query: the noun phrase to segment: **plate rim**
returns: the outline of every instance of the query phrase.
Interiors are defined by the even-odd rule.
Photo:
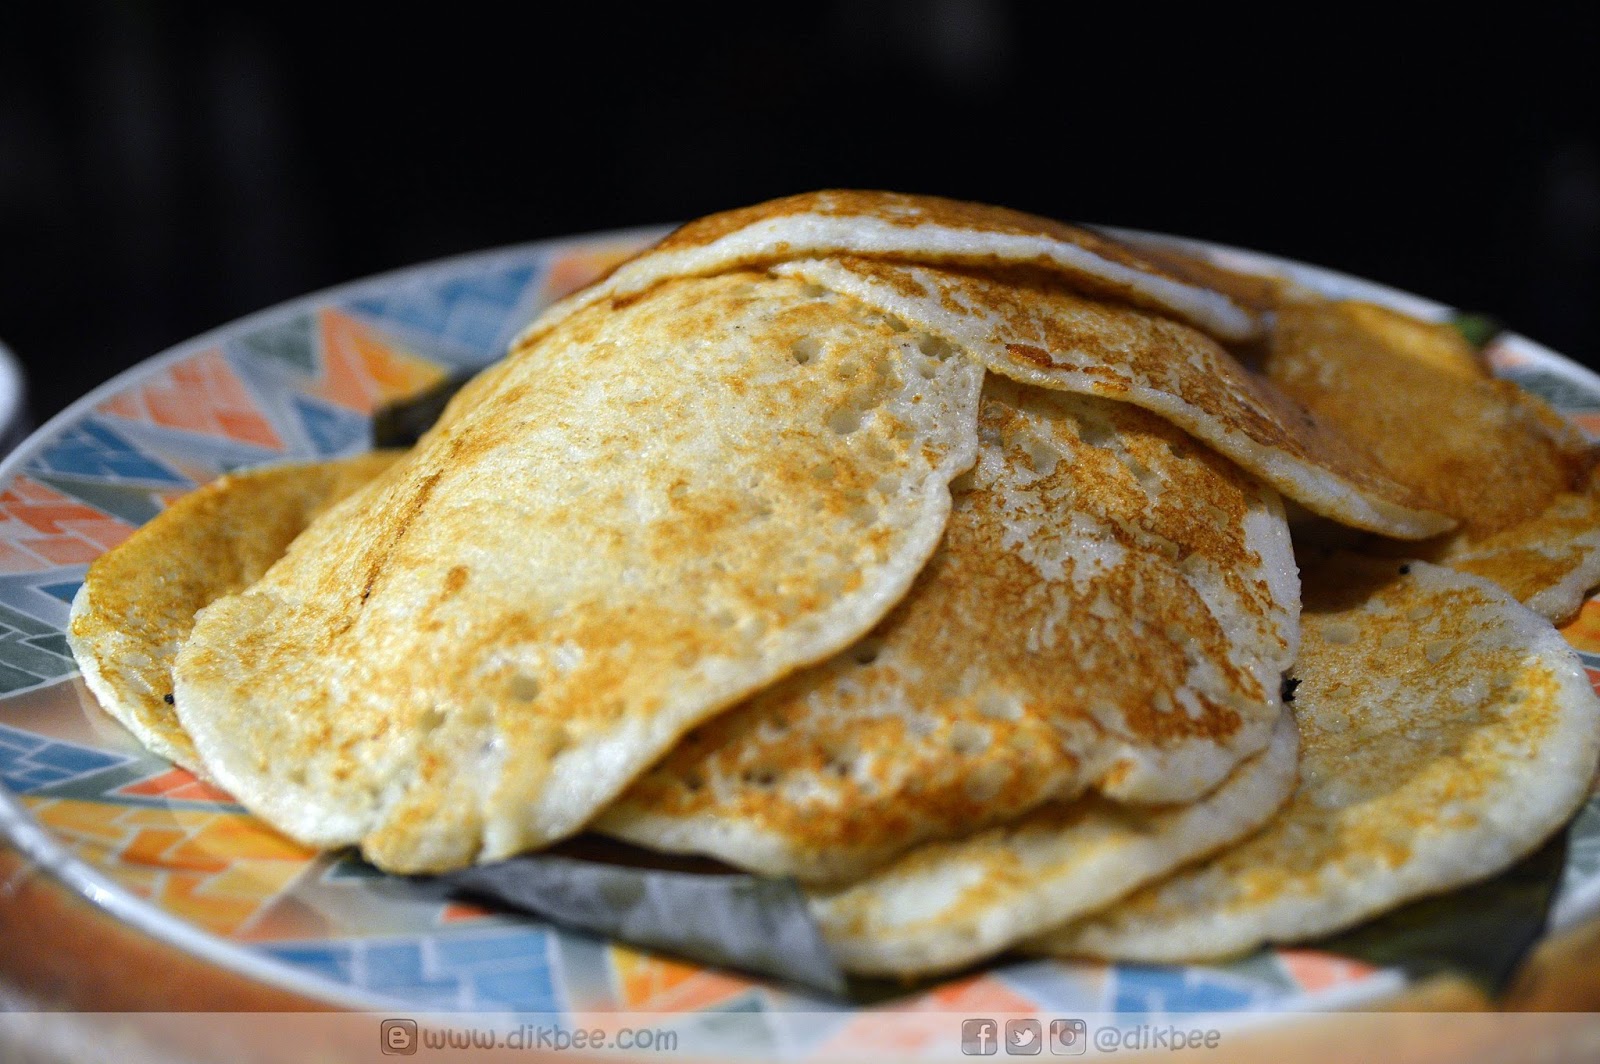
[[[0,784],[0,833],[34,869],[44,870],[78,896],[125,925],[226,970],[333,1005],[367,1011],[406,1005],[404,1000],[360,989],[275,957],[251,944],[208,931],[137,895],[75,854],[28,811],[20,796]],[[578,246],[658,239],[672,230],[677,222],[583,232],[453,254],[371,274],[292,297],[218,325],[141,360],[90,389],[32,431],[0,463],[0,486],[10,482],[44,442],[91,414],[95,407],[174,364],[249,328],[270,325],[304,310],[449,270],[551,254]],[[1223,259],[1229,267],[1282,272],[1312,280],[1311,288],[1337,288],[1343,296],[1368,299],[1438,322],[1460,308],[1386,284],[1288,257],[1210,240],[1130,227],[1092,225],[1096,229],[1118,239],[1164,245]],[[1307,1001],[1304,989],[1290,995],[1268,1011],[1346,1009],[1389,999],[1419,984],[1402,976],[1397,982],[1374,975],[1335,1001]],[[1507,346],[1547,368],[1578,381],[1600,397],[1600,373],[1521,334],[1509,330],[1496,336],[1491,346]],[[1556,899],[1542,942],[1600,913],[1600,879],[1598,875],[1578,899]],[[70,680],[77,672],[10,693],[8,697]]]

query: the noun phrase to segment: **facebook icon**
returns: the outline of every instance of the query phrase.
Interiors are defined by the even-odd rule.
[[[992,1019],[969,1019],[963,1021],[961,1047],[962,1053],[966,1055],[994,1055],[998,1048],[998,1023]]]

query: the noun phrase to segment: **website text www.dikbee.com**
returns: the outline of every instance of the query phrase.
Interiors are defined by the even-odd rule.
[[[502,1028],[482,1027],[419,1026],[414,1020],[396,1018],[380,1021],[380,1049],[385,1055],[412,1056],[423,1050],[493,1050],[639,1052],[675,1052],[678,1047],[678,1032],[656,1027],[589,1028],[523,1023]]]

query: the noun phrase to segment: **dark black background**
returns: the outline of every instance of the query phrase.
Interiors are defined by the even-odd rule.
[[[822,0],[806,5],[395,5],[360,15],[328,5],[144,2],[24,5],[0,15],[0,334],[24,360],[40,420],[112,373],[194,333],[307,290],[448,254],[565,233],[674,220],[811,187],[883,187],[993,201],[1053,216],[1190,234],[1316,261],[1499,316],[1517,329],[1591,364],[1600,362],[1600,144],[1595,125],[1600,37],[1579,11],[1512,7],[1477,23],[1458,12],[1416,25],[1311,7],[1270,19],[1227,19],[1214,12],[953,1]]]

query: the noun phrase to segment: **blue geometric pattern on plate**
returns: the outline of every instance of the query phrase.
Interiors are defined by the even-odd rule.
[[[540,930],[519,929],[492,935],[451,935],[421,940],[352,940],[310,943],[278,943],[257,947],[262,952],[345,985],[418,1006],[483,1011],[556,1012],[563,1008],[550,958],[551,933]]]
[[[28,465],[30,471],[112,479],[141,481],[181,487],[191,486],[190,481],[140,452],[124,437],[96,419],[88,418],[61,431]]]
[[[1568,413],[1600,410],[1600,399],[1593,391],[1566,377],[1538,367],[1518,367],[1507,371],[1502,376],[1543,399],[1551,405]]]
[[[371,420],[334,406],[296,395],[291,401],[318,456],[334,456],[365,450],[370,446],[371,432]]]
[[[420,336],[472,356],[475,362],[487,361],[503,353],[508,321],[537,272],[534,263],[523,263],[474,275],[451,277],[426,284],[402,284],[379,293],[350,300],[346,308],[389,327],[398,327],[395,334]]]
[[[98,772],[134,759],[45,738],[0,725],[0,782],[13,793],[24,794]]]
[[[300,313],[283,320],[275,321],[232,339],[230,345],[241,349],[253,360],[286,365],[304,375],[314,374],[318,368],[315,353],[315,324],[310,313]]]
[[[0,578],[0,694],[9,694],[69,675],[77,670],[62,632],[70,599],[63,601],[60,597],[70,585],[75,593],[77,577],[69,583],[61,578],[68,572],[82,573],[82,568]]]
[[[1156,1016],[1175,1013],[1220,1012],[1241,1010],[1268,1003],[1275,995],[1274,988],[1216,970],[1200,967],[1191,968],[1124,964],[1116,966],[1113,973],[1114,982],[1110,1010],[1122,1016]]]
[[[22,573],[0,576],[0,622],[31,637],[53,635],[61,639],[68,623],[69,604],[62,602],[54,592],[47,590],[67,581],[81,581],[87,566],[77,565],[30,573]],[[11,610],[20,613],[22,617],[13,616]]]
[[[31,472],[34,478],[57,491],[104,513],[117,518],[134,527],[138,527],[162,511],[163,505],[156,491],[146,486],[104,483],[100,481],[45,474],[36,470]]]
[[[57,583],[39,585],[36,589],[70,606],[71,603],[82,585],[82,580],[73,580]]]
[[[217,475],[240,468],[255,466],[283,458],[276,449],[231,438],[142,422],[119,421],[117,427],[120,434],[143,453],[157,460],[184,467],[203,466]]]

